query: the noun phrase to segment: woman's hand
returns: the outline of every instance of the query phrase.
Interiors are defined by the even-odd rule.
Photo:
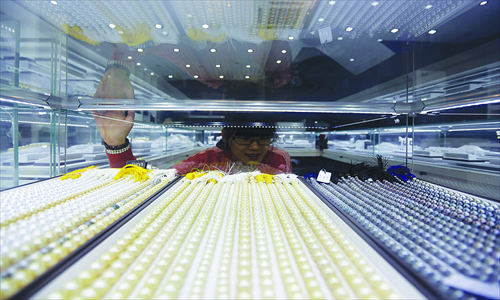
[[[106,144],[113,146],[123,145],[126,141],[126,138],[133,126],[134,116],[134,111],[129,111],[126,117],[123,111],[103,111],[101,115],[98,111],[92,111],[95,120],[99,131]],[[96,92],[93,98],[100,99],[134,99],[134,93],[132,85],[127,75],[126,71],[118,68],[113,68],[106,71],[100,82]]]

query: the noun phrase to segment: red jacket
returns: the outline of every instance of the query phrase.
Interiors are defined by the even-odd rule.
[[[200,170],[209,168],[213,170],[217,169],[225,172],[229,172],[232,166],[231,159],[232,154],[230,150],[222,150],[216,147],[208,148],[189,157],[174,167],[181,175],[186,174],[196,169]],[[274,174],[283,173],[291,173],[291,160],[290,156],[287,152],[271,146],[260,164],[255,167],[264,173]],[[124,166],[127,160],[135,160],[131,149],[120,154],[107,154],[111,168],[120,168]]]

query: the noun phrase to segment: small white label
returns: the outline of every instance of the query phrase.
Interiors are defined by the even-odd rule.
[[[317,180],[317,181],[325,183],[329,183],[330,182],[331,174],[330,172],[327,172],[323,170],[321,170],[318,175]]]

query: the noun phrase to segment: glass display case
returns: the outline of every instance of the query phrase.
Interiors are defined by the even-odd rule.
[[[364,0],[356,1],[296,0],[132,1],[4,0],[1,5],[0,58],[0,189],[12,199],[25,194],[22,208],[1,202],[8,210],[2,223],[2,242],[10,248],[7,261],[16,268],[1,268],[2,294],[11,296],[35,277],[20,255],[43,250],[52,258],[51,237],[72,236],[72,230],[94,224],[79,222],[99,216],[110,222],[91,228],[124,225],[123,233],[144,220],[127,223],[136,213],[105,218],[124,204],[112,197],[89,214],[66,225],[51,226],[53,217],[72,207],[61,202],[76,203],[60,196],[36,206],[31,196],[56,182],[54,177],[94,165],[104,169],[109,165],[99,128],[93,116],[132,127],[128,135],[134,155],[160,169],[168,169],[197,152],[217,146],[223,128],[276,128],[276,137],[271,146],[286,151],[294,163],[309,159],[317,164],[375,162],[380,155],[389,166],[404,166],[417,178],[410,182],[373,183],[344,178],[337,187],[331,182],[299,184],[292,200],[314,198],[314,202],[297,202],[301,211],[310,206],[343,248],[346,235],[367,259],[349,258],[349,262],[375,262],[377,268],[386,269],[412,292],[401,296],[409,298],[489,299],[499,286],[490,280],[498,274],[498,248],[490,245],[500,232],[497,203],[500,199],[500,1],[471,0],[444,1],[438,0]],[[328,249],[329,261],[342,283],[321,279],[323,295],[345,297],[341,285],[359,287],[346,289],[351,298],[374,296],[360,287],[370,283],[379,295],[391,295],[376,276],[361,280],[362,266],[343,268],[328,240],[321,245],[303,239],[304,245]],[[160,208],[149,207],[150,185],[159,185],[162,171],[155,170],[159,180],[128,186],[131,196],[137,189],[146,193],[138,206],[158,216]],[[400,208],[408,215],[399,224],[376,223],[377,208],[391,216]],[[20,246],[13,238],[18,230],[38,237],[36,245]],[[459,203],[476,214],[459,219],[443,208],[456,207]],[[394,205],[386,208],[374,194],[388,188]],[[464,265],[459,280],[439,268],[440,261],[453,268]],[[268,208],[254,188],[244,213],[251,203],[260,203],[250,211]],[[298,184],[293,176],[278,175],[271,184]],[[88,250],[99,244],[100,256],[111,246],[103,234]],[[79,250],[70,243],[73,260],[83,265],[97,258],[81,259]],[[478,263],[461,260],[483,244]],[[163,208],[178,195],[168,196],[174,190],[161,188]],[[119,171],[112,168],[90,178],[108,180]],[[270,182],[270,177],[254,177],[248,172],[247,184]],[[369,226],[368,219],[388,233],[373,243],[378,229]],[[316,281],[300,280],[300,287],[313,292]],[[395,249],[408,265],[401,264],[388,253]],[[275,295],[293,298],[286,285]],[[344,225],[341,232],[328,227],[331,220]],[[440,244],[437,250],[420,240],[420,236]],[[453,225],[462,229],[449,229],[450,237],[434,236]],[[49,237],[32,228],[40,220]],[[293,243],[280,250],[313,262],[292,251]],[[278,251],[272,265],[283,271]],[[97,275],[87,280],[85,284],[102,284]],[[248,298],[247,287],[238,288],[240,298]],[[278,221],[291,227],[286,212]],[[239,209],[246,196],[241,192],[238,204],[230,207]],[[116,192],[112,186],[99,185],[99,189]],[[75,181],[79,191],[86,191],[85,184]],[[314,265],[315,275],[327,269]],[[256,238],[254,224],[250,225],[251,238]],[[271,197],[280,186],[268,189]],[[325,199],[316,192],[331,192]],[[481,274],[469,271],[480,265]],[[253,280],[254,287],[268,281]],[[230,291],[227,298],[236,298],[235,290]],[[236,216],[244,211],[227,209]],[[139,270],[136,280],[145,283]],[[189,284],[197,285],[190,272]],[[443,280],[430,281],[439,273]],[[113,117],[106,119],[105,112],[113,112]],[[371,207],[358,199],[369,199]],[[67,294],[82,296],[78,290]],[[65,183],[55,193],[63,193]],[[410,211],[408,206],[425,212]],[[418,244],[406,243],[406,237]]]

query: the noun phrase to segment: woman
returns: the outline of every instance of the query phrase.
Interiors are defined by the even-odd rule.
[[[185,174],[197,169],[217,169],[226,172],[250,171],[256,169],[266,173],[276,174],[281,173],[291,173],[291,159],[287,152],[271,146],[275,136],[275,128],[252,127],[247,128],[223,127],[222,132],[222,138],[215,147],[206,149],[186,159],[172,168],[178,169],[179,174]],[[122,111],[108,111],[101,114],[94,110],[93,114],[102,137],[105,143],[106,152],[112,168],[123,167],[128,160],[135,160],[127,136],[133,126],[134,112],[129,110],[127,117]]]

